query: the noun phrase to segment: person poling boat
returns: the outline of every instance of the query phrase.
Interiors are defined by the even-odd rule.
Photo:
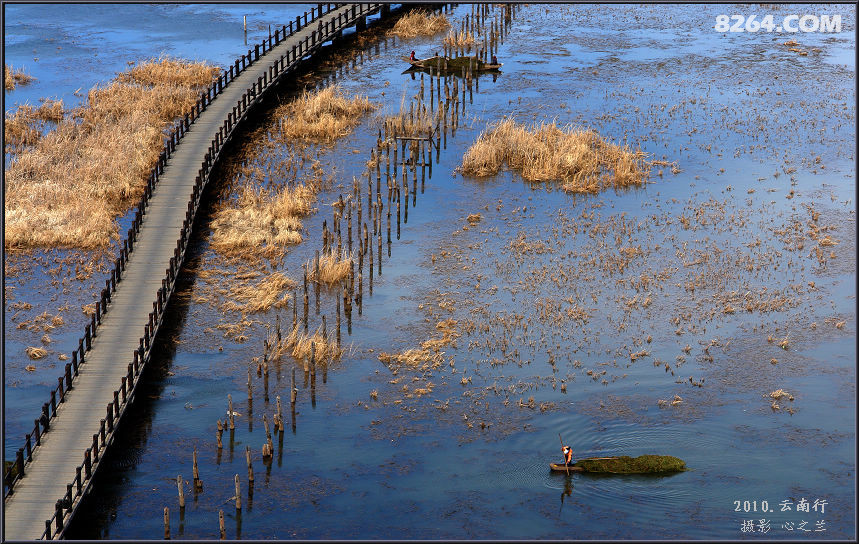
[[[563,445],[562,449],[564,457],[564,465],[569,466],[573,466],[572,454],[572,450],[569,446]]]
[[[408,61],[413,62],[417,60],[415,56],[415,52],[416,51],[412,50]]]

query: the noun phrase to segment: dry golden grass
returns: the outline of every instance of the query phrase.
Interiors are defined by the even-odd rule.
[[[366,96],[360,95],[350,98],[345,96],[340,85],[333,85],[318,91],[305,92],[296,100],[278,107],[275,111],[275,116],[281,119],[281,138],[288,140],[295,139],[329,143],[349,133],[359,122],[362,114],[375,110],[377,106],[369,101]]]
[[[6,151],[13,154],[19,152],[25,147],[35,145],[41,137],[46,122],[59,123],[63,118],[65,113],[62,100],[49,100],[43,101],[39,108],[34,108],[28,104],[24,104],[18,107],[14,113],[9,112],[5,116],[4,131]]]
[[[440,111],[430,112],[425,105],[419,105],[418,108],[410,110],[406,108],[406,97],[404,92],[401,102],[399,111],[396,115],[386,116],[383,122],[388,126],[390,131],[394,131],[398,136],[415,137],[428,137],[433,131],[438,124],[440,119]]]
[[[287,354],[299,360],[309,360],[315,342],[315,361],[320,362],[325,362],[337,360],[341,357],[344,351],[342,348],[338,348],[333,338],[333,333],[329,332],[323,336],[321,327],[310,335],[308,335],[301,331],[299,325],[292,329],[288,335],[282,337],[278,343],[274,332],[270,333],[268,340],[268,344],[271,350],[269,356],[274,358]]]
[[[389,33],[395,35],[408,39],[420,36],[430,36],[436,34],[449,28],[450,24],[447,18],[444,14],[438,14],[434,15],[426,10],[416,10],[405,15],[396,22],[393,28]]]
[[[458,49],[463,48],[467,49],[475,45],[475,38],[473,33],[468,31],[450,31],[443,41],[444,45],[449,48]]]
[[[617,188],[645,183],[649,175],[650,165],[644,152],[631,150],[608,142],[591,130],[576,130],[569,126],[559,127],[555,123],[526,126],[517,124],[513,119],[506,119],[484,131],[475,143],[465,153],[461,168],[464,173],[476,176],[487,176],[496,174],[504,163],[520,172],[527,181],[560,181],[565,191],[577,193],[596,193],[612,187]]]
[[[271,257],[283,254],[285,245],[300,243],[303,239],[301,234],[302,224],[300,219],[311,211],[311,205],[315,197],[314,189],[306,185],[298,185],[293,187],[286,186],[273,190],[245,186],[241,191],[235,204],[229,205],[216,212],[211,225],[213,230],[211,245],[214,250],[228,256],[246,256],[254,254],[262,254]]]
[[[265,311],[273,307],[279,308],[287,305],[291,297],[285,290],[295,287],[297,283],[278,272],[274,272],[255,284],[232,285],[227,294],[230,299],[221,307],[226,311],[238,311],[244,314]]]
[[[325,284],[330,286],[348,278],[354,259],[351,254],[349,254],[344,251],[341,256],[333,252],[321,255],[319,259],[319,271],[318,276],[315,266],[315,260],[308,261],[307,266],[309,273],[309,279]]]
[[[50,132],[12,158],[6,173],[6,199],[5,248],[53,247],[57,246],[89,249],[108,246],[109,240],[118,238],[118,227],[115,218],[128,210],[138,199],[163,145],[163,131],[172,121],[188,112],[197,99],[200,86],[214,78],[220,72],[217,67],[158,58],[135,68],[149,74],[172,67],[174,73],[164,82],[140,83],[132,76],[123,73],[107,86],[90,89],[86,104],[74,110]],[[51,103],[54,113],[58,109],[56,103]]]
[[[18,85],[26,85],[35,79],[35,78],[20,71],[15,71],[13,67],[4,63],[4,87],[7,91],[12,90]]]
[[[27,347],[26,352],[29,358],[35,360],[40,359],[46,356],[48,352],[45,349],[37,347]]]

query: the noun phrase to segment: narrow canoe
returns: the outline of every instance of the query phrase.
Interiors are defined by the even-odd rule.
[[[565,464],[550,463],[550,470],[555,471],[566,473],[568,468],[570,473],[577,472],[584,472],[583,468],[575,466],[571,466],[567,467]]]

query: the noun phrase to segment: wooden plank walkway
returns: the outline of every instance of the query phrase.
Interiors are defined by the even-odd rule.
[[[18,481],[4,503],[4,540],[36,540],[45,536],[46,524],[55,514],[57,500],[67,495],[68,485],[80,477],[79,471],[85,455],[106,416],[106,406],[113,401],[148,323],[152,307],[181,234],[196,178],[214,137],[245,93],[267,73],[270,79],[272,66],[297,45],[319,30],[319,24],[334,21],[316,41],[317,46],[355,23],[363,25],[363,17],[380,9],[379,4],[361,4],[355,17],[355,4],[342,5],[287,37],[249,66],[227,85],[196,119],[182,137],[168,161],[153,193],[121,280],[117,284],[86,359],[64,401],[58,405],[49,430],[42,435],[40,446],[34,449],[23,478]],[[83,481],[83,490],[67,507],[73,513],[88,490],[91,479]],[[63,536],[54,519],[54,530],[47,535],[54,538]],[[108,448],[114,436],[108,432],[104,442]],[[71,516],[67,514],[60,525],[64,529]],[[119,417],[124,414],[127,404],[122,402]],[[300,57],[288,62],[293,66],[300,61]],[[94,473],[99,463],[93,462]]]

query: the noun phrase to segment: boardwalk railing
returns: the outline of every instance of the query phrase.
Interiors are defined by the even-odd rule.
[[[261,99],[265,91],[297,67],[300,61],[343,30],[357,23],[361,27],[366,17],[385,7],[380,4],[357,4],[324,22],[317,20],[345,4],[320,4],[282,27],[237,59],[204,91],[188,113],[175,122],[167,134],[163,149],[145,184],[143,193],[135,209],[132,223],[91,315],[91,320],[58,381],[58,386],[50,392],[50,401],[44,404],[39,418],[35,419],[33,431],[26,434],[24,445],[18,449],[14,463],[4,474],[4,499],[13,494],[16,482],[25,476],[34,450],[40,446],[42,436],[49,431],[59,403],[64,403],[66,392],[72,390],[105,314],[124,272],[151,199],[166,165],[182,138],[209,104],[237,77],[283,41],[314,22],[319,21],[317,28],[274,61],[265,73],[245,91],[214,136],[196,177],[179,238],[159,289],[142,336],[118,388],[113,392],[113,401],[108,404],[98,432],[93,435],[92,446],[86,450],[72,482],[68,484],[65,496],[57,500],[55,514],[45,522],[43,537],[48,539],[59,536],[78,501],[87,491],[91,480],[106,449],[112,442],[115,428],[134,396],[139,377],[149,356],[155,335],[161,324],[166,306],[175,288],[175,283],[185,255],[194,220],[211,173],[226,143],[230,141],[235,129]]]

